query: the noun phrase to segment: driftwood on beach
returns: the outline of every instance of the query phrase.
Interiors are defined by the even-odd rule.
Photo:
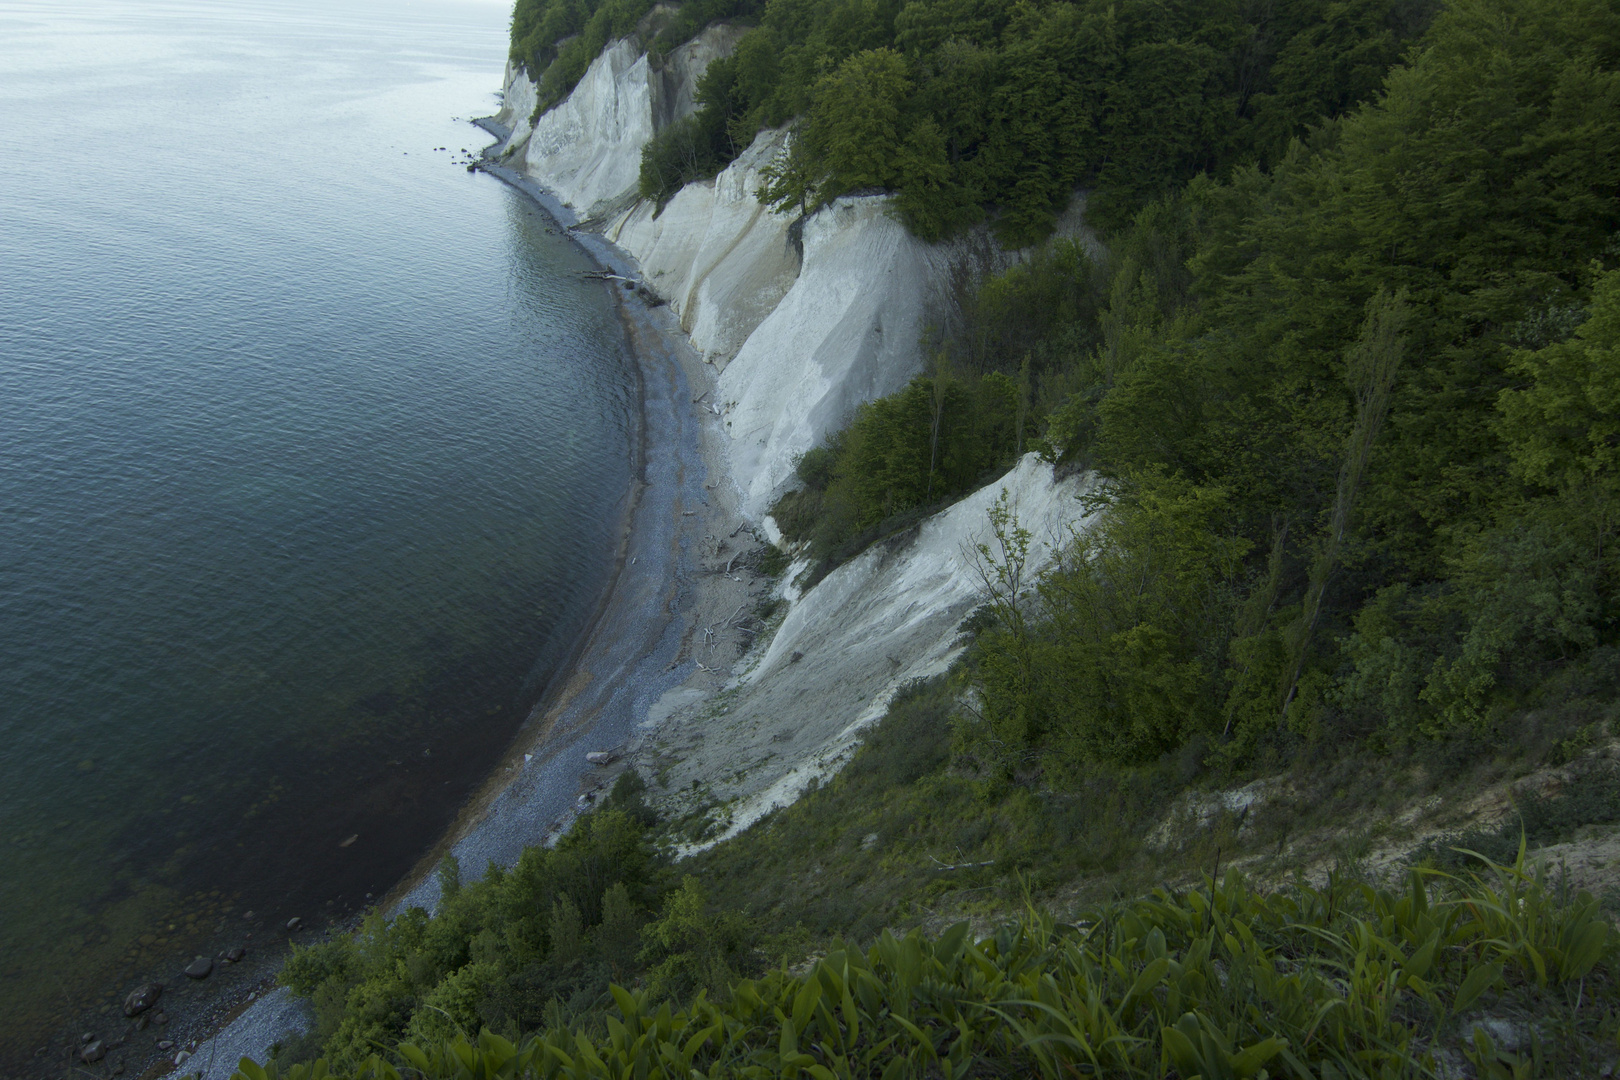
[[[583,278],[594,280],[608,280],[622,282],[640,288],[643,283],[638,280],[618,275],[606,270],[588,270],[579,272]]]

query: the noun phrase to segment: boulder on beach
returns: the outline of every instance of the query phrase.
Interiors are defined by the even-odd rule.
[[[163,989],[162,983],[150,982],[141,985],[136,988],[126,997],[123,1008],[126,1017],[134,1017],[151,1008],[160,999]]]

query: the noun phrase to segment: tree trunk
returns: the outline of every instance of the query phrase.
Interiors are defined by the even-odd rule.
[[[1360,337],[1347,358],[1348,381],[1357,394],[1356,418],[1347,442],[1328,530],[1311,568],[1302,615],[1296,629],[1292,661],[1281,703],[1281,715],[1285,717],[1296,693],[1314,630],[1320,616],[1324,592],[1338,559],[1372,450],[1387,412],[1405,344],[1404,329],[1410,315],[1404,289],[1392,297],[1382,290],[1369,301]]]

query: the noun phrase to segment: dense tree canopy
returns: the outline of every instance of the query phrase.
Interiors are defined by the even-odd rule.
[[[1114,476],[1118,519],[1046,585],[1047,626],[1027,641],[986,638],[986,675],[1013,727],[1108,731],[1115,742],[1085,741],[1088,754],[1137,761],[1196,737],[1245,753],[1280,730],[1345,724],[1393,740],[1489,729],[1511,710],[1612,682],[1617,668],[1616,515],[1620,357],[1614,351],[1620,248],[1620,12],[1605,0],[1453,0],[1409,62],[1390,73],[1377,100],[1293,143],[1270,170],[1247,164],[1222,183],[1207,175],[1144,210],[1115,237],[1105,283],[1093,284],[1099,313],[1047,334],[1044,367],[1053,451]],[[1144,609],[1095,623],[1122,585],[1109,560],[1146,557],[1180,535],[1173,510],[1190,486],[1221,505],[1195,526],[1246,545],[1248,558],[1208,583],[1199,617]],[[1122,631],[1163,635],[1202,667],[1177,729],[1159,724],[1155,740],[1117,741],[1152,712],[1119,689],[1135,664],[1115,655]],[[1039,687],[996,681],[1008,662],[1035,648],[1050,678]],[[1181,660],[1144,655],[1140,666],[1166,680]],[[1145,514],[1171,515],[1137,542],[1128,525]]]
[[[1364,101],[1431,13],[1429,3],[1385,0],[1177,3],[1088,0],[1041,4],[951,0],[865,4],[771,2],[734,63],[739,89],[732,126],[747,131],[800,118],[801,133],[821,167],[814,183],[821,198],[872,186],[897,190],[907,223],[931,240],[988,216],[1005,242],[1024,243],[1043,236],[1078,185],[1098,188],[1092,217],[1103,224],[1122,224],[1135,208],[1205,170],[1224,175],[1242,163],[1269,163],[1308,124]],[[881,128],[839,123],[840,105],[878,63],[890,74],[860,111]],[[878,149],[866,141],[880,129],[887,168],[875,170],[859,158]]]
[[[964,745],[1012,770],[1032,755],[1131,763],[1197,743],[1234,762],[1329,728],[1391,744],[1470,731],[1486,738],[1508,714],[1620,684],[1620,610],[1616,579],[1620,478],[1620,14],[1612,0],[1454,0],[1375,89],[1362,65],[1393,46],[1346,4],[1294,35],[1275,61],[1320,101],[1367,102],[1229,170],[1185,165],[1186,183],[1146,202],[1093,262],[1077,244],[1059,243],[977,288],[935,365],[962,388],[928,409],[930,379],[859,412],[848,431],[805,458],[805,486],[780,505],[787,532],[828,550],[899,527],[926,501],[924,475],[952,494],[978,481],[946,472],[929,434],[972,441],[984,470],[1010,464],[1015,441],[979,436],[979,380],[1005,379],[1019,444],[1036,434],[1052,456],[1109,476],[1112,511],[1044,581],[1027,617],[1005,603],[980,636],[977,660],[988,722]],[[1131,91],[1154,90],[1172,129],[1199,95],[1169,89],[1194,69],[1188,39],[1177,39],[1180,58]],[[1162,163],[1186,140],[1155,128],[1140,136]],[[1257,104],[1253,123],[1229,118],[1210,129],[1225,139],[1263,129]],[[913,4],[897,22],[914,41],[932,32]],[[1332,41],[1340,59],[1306,64],[1299,49]],[[914,157],[949,137],[931,117]],[[996,550],[1014,558],[1017,522],[1006,520]],[[1158,43],[1125,50],[1140,57],[1169,55]],[[1098,202],[1109,194],[1108,163],[1097,171]]]
[[[711,68],[700,153],[649,148],[659,163],[644,180],[644,195],[665,198],[685,180],[711,174],[740,152],[762,127],[796,123],[809,167],[772,191],[778,201],[807,205],[854,190],[893,189],[909,226],[931,240],[988,217],[1006,242],[1020,244],[1044,237],[1078,185],[1099,188],[1092,215],[1105,225],[1123,225],[1135,209],[1204,171],[1224,177],[1241,164],[1271,164],[1306,126],[1364,102],[1431,16],[1435,0],[1047,0],[694,0],[669,17],[644,21],[653,4],[644,0],[518,0],[512,23],[513,55],[538,78],[542,108],[561,98],[610,39],[642,30],[655,51],[666,50],[715,18],[757,24],[731,56]],[[691,147],[694,125],[664,137]]]

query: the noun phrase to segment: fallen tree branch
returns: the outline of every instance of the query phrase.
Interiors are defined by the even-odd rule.
[[[935,869],[939,871],[951,871],[961,869],[981,868],[995,865],[993,860],[978,862],[970,862],[954,864],[945,864],[930,855],[929,859],[937,864]]]

